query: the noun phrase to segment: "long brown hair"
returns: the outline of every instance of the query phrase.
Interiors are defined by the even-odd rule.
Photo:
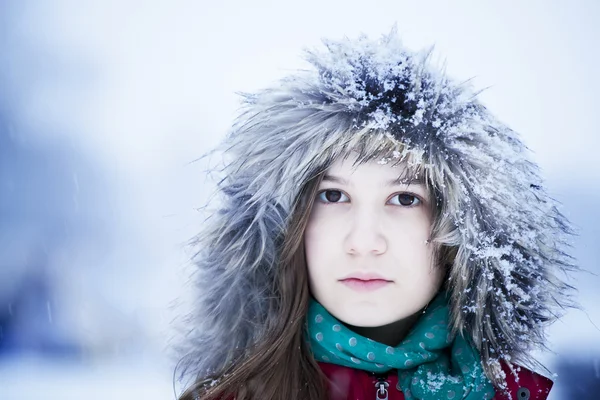
[[[325,173],[324,169],[307,182],[300,191],[293,209],[287,232],[283,240],[282,250],[274,286],[279,296],[274,303],[273,315],[277,315],[260,341],[226,369],[208,377],[201,377],[180,396],[179,400],[217,400],[272,399],[323,400],[327,399],[327,380],[310,351],[306,337],[305,320],[310,296],[304,248],[304,232],[308,222],[319,186]],[[448,224],[442,216],[444,211],[441,194],[425,180],[432,199],[433,224],[430,244],[434,247],[434,267],[448,267],[447,274],[457,250],[438,241],[447,233]],[[416,173],[418,167],[406,168],[405,173]],[[358,162],[365,162],[367,158],[363,158]]]
[[[281,399],[318,400],[327,398],[325,377],[311,353],[305,335],[305,320],[309,299],[308,278],[304,253],[303,234],[309,218],[316,193],[324,173],[320,173],[304,185],[297,200],[291,218],[288,231],[284,239],[275,285],[279,294],[274,313],[278,316],[272,326],[267,327],[266,333],[262,340],[242,358],[216,376],[205,377],[195,383],[180,396],[179,400],[197,400],[227,399],[234,396],[236,400],[249,399]]]

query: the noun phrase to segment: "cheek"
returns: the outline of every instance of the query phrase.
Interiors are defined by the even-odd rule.
[[[306,251],[312,253],[318,253],[320,249],[328,247],[328,243],[334,242],[340,233],[339,222],[330,216],[328,217],[323,213],[319,213],[318,209],[313,209],[313,210],[305,228],[304,237]]]
[[[393,255],[393,259],[397,260],[400,267],[397,272],[405,282],[412,282],[416,285],[425,285],[430,287],[437,286],[443,277],[443,271],[434,265],[435,261],[434,247],[430,244],[426,244],[426,240],[429,238],[430,232],[429,224],[420,223],[419,224],[405,225],[394,230],[394,242],[388,249]]]
[[[310,291],[316,297],[321,300],[327,295],[340,273],[340,261],[344,256],[341,243],[342,239],[339,223],[337,223],[330,218],[323,218],[323,215],[319,215],[318,218],[310,218],[304,232],[304,241],[305,259],[308,277]]]
[[[408,256],[412,255],[421,259],[431,252],[430,247],[426,242],[430,236],[430,224],[427,219],[413,218],[393,225],[389,238],[391,249],[395,249],[396,254],[403,254]]]

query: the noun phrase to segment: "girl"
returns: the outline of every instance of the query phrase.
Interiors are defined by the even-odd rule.
[[[377,42],[362,36],[355,40],[325,41],[325,51],[307,51],[307,59],[316,69],[300,72],[257,94],[244,94],[245,107],[222,146],[226,161],[219,184],[220,203],[197,238],[196,274],[197,296],[180,377],[190,377],[189,388],[179,399],[428,399],[546,399],[553,382],[529,370],[539,366],[529,354],[532,349],[545,346],[545,328],[567,306],[573,306],[569,286],[559,276],[576,268],[566,250],[570,225],[543,188],[537,166],[531,162],[517,134],[495,119],[464,84],[457,84],[430,66],[428,53],[413,53],[403,46],[395,30]]]

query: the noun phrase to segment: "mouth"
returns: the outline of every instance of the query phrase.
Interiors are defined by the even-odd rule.
[[[392,284],[392,282],[387,280],[381,279],[369,279],[365,280],[356,278],[350,278],[346,279],[340,280],[340,282],[351,289],[359,292],[363,292],[374,291],[385,287],[388,285]]]

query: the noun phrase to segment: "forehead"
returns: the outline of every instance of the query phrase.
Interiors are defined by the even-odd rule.
[[[338,157],[325,172],[323,181],[329,181],[348,184],[358,180],[367,180],[371,182],[384,183],[387,185],[400,184],[425,184],[422,173],[422,169],[417,165],[411,165],[408,159],[395,159],[391,160],[383,155],[372,156],[367,158],[359,156],[361,154],[354,152],[346,156]]]

